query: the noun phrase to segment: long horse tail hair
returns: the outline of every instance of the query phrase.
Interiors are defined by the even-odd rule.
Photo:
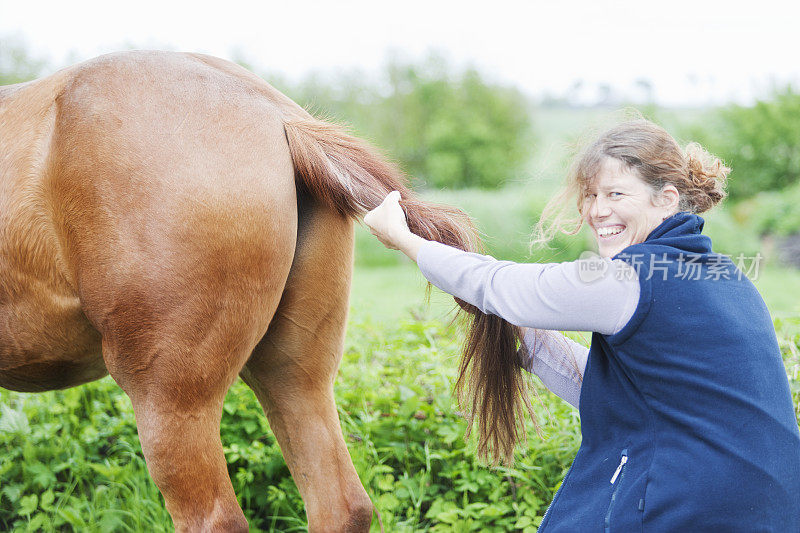
[[[345,216],[360,217],[380,204],[389,192],[396,190],[401,193],[400,204],[404,209],[410,231],[424,238],[440,242],[467,251],[481,251],[482,245],[472,221],[460,209],[421,200],[408,188],[406,176],[367,143],[352,136],[341,126],[308,116],[295,116],[284,119],[285,130],[298,181],[312,196]],[[482,313],[476,307],[455,299],[466,315],[467,337],[460,362],[455,391],[460,408],[468,424],[466,434],[468,438],[476,421],[478,426],[477,455],[495,464],[502,462],[511,465],[516,444],[527,436],[524,425],[527,412],[534,421],[537,432],[541,430],[533,412],[517,349],[526,350],[523,331],[499,317]]]

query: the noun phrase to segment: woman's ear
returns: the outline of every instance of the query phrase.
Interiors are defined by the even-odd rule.
[[[680,195],[676,187],[671,184],[666,184],[661,191],[661,197],[660,206],[664,208],[671,213],[677,212],[680,200]]]

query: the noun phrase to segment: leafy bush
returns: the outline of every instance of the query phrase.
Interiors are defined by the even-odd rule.
[[[136,431],[132,408],[128,399],[109,378],[90,385],[64,391],[32,395],[0,392],[0,531],[168,531],[170,524],[161,496],[148,476]]]
[[[450,391],[455,371],[459,335],[439,322],[405,321],[387,331],[366,320],[351,325],[344,359],[335,387],[344,434],[357,470],[388,531],[535,531],[580,444],[578,413],[538,385],[533,385],[543,401],[535,407],[546,438],[541,440],[529,429],[530,438],[512,468],[489,468],[475,462],[472,443],[463,443],[465,425],[454,409]],[[172,527],[158,491],[146,473],[129,400],[108,377],[98,382],[70,390],[33,395],[0,392],[0,530],[19,531],[168,531]],[[256,399],[243,383],[237,382],[225,400],[222,435],[229,472],[252,531],[300,531],[306,529],[303,504]],[[800,419],[800,318],[784,318],[775,321],[795,403]],[[375,518],[372,530],[380,529]]]
[[[728,190],[732,199],[743,199],[762,191],[781,189],[800,181],[800,95],[788,86],[784,91],[775,93],[771,99],[758,102],[751,107],[735,105],[720,109],[717,116],[704,125],[698,132],[706,144],[732,168]]]
[[[735,212],[737,217],[747,222],[751,229],[759,235],[772,235],[781,237],[800,232],[800,183],[799,183],[779,191],[764,191],[745,201],[736,206]]]
[[[383,139],[382,143],[399,156],[408,172],[425,180],[428,185],[435,187],[470,187],[493,188],[519,176],[522,166],[527,160],[531,145],[529,110],[525,100],[517,90],[487,84],[476,70],[470,69],[454,76],[410,66],[394,68],[392,72],[393,92],[387,101],[386,119],[396,124],[391,138]],[[405,114],[404,109],[416,109],[416,114]]]

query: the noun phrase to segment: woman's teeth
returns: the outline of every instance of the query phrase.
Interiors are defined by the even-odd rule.
[[[606,227],[597,228],[597,232],[600,237],[606,237],[615,235],[621,233],[625,228],[625,226],[610,226]]]

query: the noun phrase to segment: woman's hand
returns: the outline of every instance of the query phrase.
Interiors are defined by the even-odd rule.
[[[388,194],[380,205],[366,214],[363,219],[365,224],[370,228],[371,233],[377,237],[382,244],[391,249],[399,249],[401,243],[404,239],[410,233],[403,208],[399,205],[400,195],[399,191],[393,191]]]
[[[400,196],[399,191],[393,191],[388,194],[380,205],[366,214],[363,219],[365,224],[370,228],[371,233],[377,237],[387,248],[400,250],[415,262],[419,248],[426,240],[410,232],[403,209],[399,204]]]

